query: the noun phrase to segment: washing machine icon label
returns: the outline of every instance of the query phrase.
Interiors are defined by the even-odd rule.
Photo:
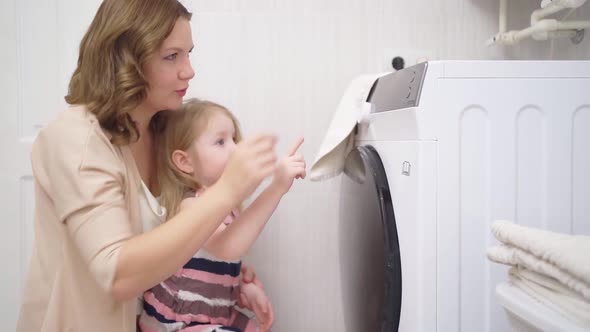
[[[402,170],[401,174],[406,176],[410,176],[411,170],[411,166],[410,162],[406,161],[404,161],[402,165]]]

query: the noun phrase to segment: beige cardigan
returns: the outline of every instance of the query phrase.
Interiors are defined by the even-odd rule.
[[[136,301],[116,302],[109,294],[120,250],[126,239],[141,232],[138,199],[141,181],[129,148],[115,146],[110,143],[108,134],[102,130],[96,118],[82,107],[71,107],[62,113],[40,132],[32,147],[32,165],[35,184],[35,238],[29,273],[17,328],[19,332],[49,331],[54,332],[85,331],[135,331],[136,313]]]

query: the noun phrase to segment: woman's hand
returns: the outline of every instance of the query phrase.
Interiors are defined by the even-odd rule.
[[[254,312],[261,332],[269,331],[270,328],[274,320],[274,314],[272,306],[267,296],[262,288],[253,283],[241,284],[240,294],[240,298],[244,298],[249,305],[249,307],[244,307]]]
[[[255,272],[252,267],[243,264],[242,263],[240,272],[241,274],[241,281],[244,283],[254,283],[258,286],[262,288],[263,288],[262,284],[258,278],[257,277]]]
[[[240,284],[245,284],[252,283],[259,287],[260,289],[264,290],[262,283],[257,277],[255,272],[252,267],[242,264],[241,266],[240,275],[241,279],[240,280]],[[248,298],[244,296],[246,294],[240,294],[238,301],[238,306],[252,310],[251,305],[248,300]]]
[[[264,291],[264,288],[261,282],[257,277],[254,271],[250,266],[242,265],[241,267],[240,294],[238,300],[238,306],[245,308],[254,312],[260,325],[261,331],[268,331],[274,320],[274,313],[270,302]]]
[[[230,158],[218,183],[224,185],[227,189],[228,198],[233,200],[236,206],[244,201],[258,186],[263,179],[274,173],[276,166],[276,156],[274,150],[276,143],[276,137],[273,135],[264,135],[260,134],[244,140],[237,145]]]
[[[273,181],[271,185],[275,187],[281,194],[283,194],[289,191],[293,183],[294,179],[301,178],[305,178],[306,174],[306,164],[303,156],[299,154],[296,154],[304,140],[301,136],[290,150],[287,155],[279,162],[275,171]]]

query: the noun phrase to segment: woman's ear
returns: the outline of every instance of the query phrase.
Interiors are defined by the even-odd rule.
[[[192,161],[187,152],[180,150],[175,150],[172,154],[172,160],[175,166],[184,173],[191,174],[194,172],[194,166]]]

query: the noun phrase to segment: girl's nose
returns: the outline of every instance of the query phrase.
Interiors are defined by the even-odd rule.
[[[229,142],[228,143],[228,148],[230,152],[233,152],[235,150],[236,144],[233,140]]]

